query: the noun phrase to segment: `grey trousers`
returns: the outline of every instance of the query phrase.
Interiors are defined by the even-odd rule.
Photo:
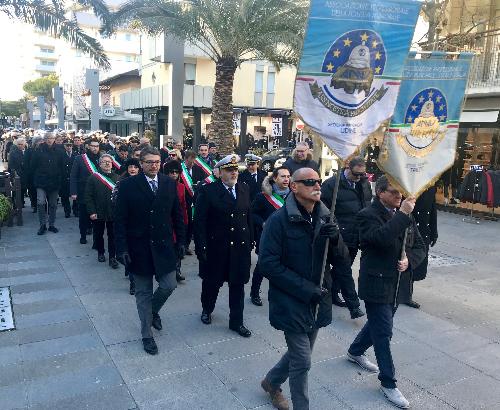
[[[138,275],[134,275],[135,287],[135,294],[137,309],[141,325],[141,330],[142,338],[149,338],[154,337],[151,328],[152,324],[153,314],[158,314],[160,310],[177,285],[176,276],[176,272],[172,271],[157,278],[159,286],[153,294],[153,277],[147,277]]]
[[[292,402],[294,410],[309,410],[308,383],[308,372],[311,366],[311,358],[313,347],[318,333],[317,329],[309,333],[302,333],[284,332],[288,350],[282,357],[278,363],[267,373],[266,380],[274,387],[279,388],[289,377],[289,384]]]
[[[46,225],[47,219],[47,215],[45,207],[48,201],[49,226],[53,226],[55,222],[57,205],[58,194],[57,190],[48,192],[45,190],[37,187],[37,207],[40,225]]]

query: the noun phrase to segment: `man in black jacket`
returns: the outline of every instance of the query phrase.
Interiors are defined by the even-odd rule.
[[[70,201],[70,178],[72,166],[75,158],[75,154],[73,152],[73,144],[71,140],[65,139],[63,142],[64,148],[64,152],[62,155],[63,169],[62,182],[61,187],[59,193],[65,214],[66,219],[70,217],[72,208],[75,217],[77,213],[76,208],[77,206],[76,201],[73,201],[73,206],[71,206]]]
[[[212,320],[211,315],[214,310],[220,288],[227,282],[229,286],[229,328],[244,337],[251,337],[251,332],[243,325],[244,295],[244,285],[249,281],[253,235],[250,211],[249,190],[247,185],[237,183],[238,173],[238,156],[233,154],[225,157],[215,165],[220,171],[220,179],[201,188],[197,196],[194,219],[195,235],[195,248],[200,264],[199,272],[203,280],[201,297],[202,309],[201,321],[205,324],[210,324]]]
[[[360,157],[354,157],[349,162],[345,168],[340,170],[340,177],[339,188],[336,202],[335,215],[337,219],[342,237],[349,250],[352,264],[357,254],[359,246],[358,228],[356,218],[357,213],[364,208],[369,205],[372,198],[372,194],[370,184],[365,176],[366,170],[364,159]],[[334,276],[332,295],[334,304],[342,307],[347,305],[351,313],[353,319],[363,316],[363,312],[359,308],[359,301],[356,296],[352,301],[348,295],[355,295],[354,281],[344,281],[344,286],[341,286],[341,281]],[[324,204],[330,209],[333,197],[333,192],[337,176],[333,176],[325,181],[321,188],[322,193],[321,198]],[[339,296],[339,292],[343,290],[344,302]],[[346,286],[350,288],[347,292],[345,289]]]
[[[364,300],[368,320],[349,348],[347,356],[348,360],[371,372],[380,372],[378,377],[381,382],[381,390],[388,400],[400,408],[409,408],[409,403],[396,386],[395,371],[390,346],[395,308],[396,292],[399,273],[406,271],[408,267],[415,268],[418,263],[409,265],[410,249],[405,245],[408,256],[401,259],[405,229],[412,227],[411,213],[415,204],[415,198],[408,198],[401,202],[401,193],[391,185],[385,176],[381,176],[376,183],[376,197],[372,204],[357,214],[361,252],[361,261],[359,279],[359,297]],[[377,361],[378,367],[369,361],[365,355],[366,350],[373,345]],[[423,245],[417,229],[414,246]]]
[[[161,163],[159,150],[149,146],[141,151],[140,161],[143,172],[125,179],[119,184],[115,213],[115,228],[116,250],[118,258],[133,275],[135,283],[135,294],[138,313],[141,323],[141,331],[144,350],[149,354],[157,354],[158,350],[151,330],[151,326],[158,330],[163,329],[159,311],[177,286],[176,275],[176,266],[177,258],[184,258],[185,228],[177,193],[176,183],[171,178],[159,173]],[[159,285],[153,294],[153,277],[155,277]],[[174,231],[178,243],[174,246],[173,235]]]
[[[87,243],[86,236],[91,233],[91,222],[87,211],[84,197],[87,179],[93,172],[99,168],[99,151],[100,145],[98,139],[91,139],[88,145],[88,149],[85,154],[80,155],[75,158],[71,171],[70,178],[70,192],[72,200],[77,200],[79,209],[78,213],[79,219],[80,243],[85,244]]]
[[[245,183],[249,186],[250,192],[250,201],[253,202],[257,194],[261,191],[262,183],[264,179],[267,175],[267,173],[259,169],[259,165],[261,157],[251,154],[246,154],[245,159],[247,169],[241,173],[238,177],[238,183]]]
[[[309,404],[307,383],[308,373],[311,366],[311,355],[319,328],[329,325],[332,320],[332,301],[328,290],[331,286],[331,277],[328,269],[321,282],[321,273],[324,253],[327,239],[329,240],[328,262],[338,269],[351,271],[348,251],[339,234],[338,226],[335,221],[330,221],[330,212],[321,202],[320,180],[317,172],[309,168],[303,168],[292,174],[291,191],[286,200],[285,205],[270,216],[265,225],[262,236],[258,263],[265,277],[269,278],[269,320],[273,327],[284,332],[288,350],[277,364],[267,374],[261,384],[262,388],[271,396],[273,405],[280,410],[289,409],[286,398],[281,393],[281,386],[289,377],[289,382],[293,408],[297,410],[309,410]]]
[[[28,166],[25,160],[26,144],[26,140],[21,137],[15,140],[13,146],[10,151],[8,157],[8,170],[11,174],[15,171],[20,178],[21,186],[21,191],[22,203],[24,207],[25,196],[28,184]]]
[[[298,142],[295,148],[292,153],[292,156],[285,161],[283,166],[289,169],[291,176],[297,170],[301,168],[311,168],[318,172],[319,172],[319,167],[317,163],[312,159],[312,154],[310,150],[309,145],[305,142]]]
[[[54,226],[56,215],[58,193],[61,185],[63,169],[62,160],[62,156],[59,150],[54,146],[55,136],[48,132],[44,137],[44,141],[34,153],[32,159],[31,166],[33,174],[33,182],[37,192],[37,204],[40,226],[38,231],[38,235],[42,235],[47,231],[46,224],[47,220],[46,203],[48,203],[49,225],[48,230],[54,233],[58,233],[58,229]]]

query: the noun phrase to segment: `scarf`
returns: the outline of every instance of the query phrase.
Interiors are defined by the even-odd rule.
[[[276,184],[274,184],[273,183],[272,188],[273,193],[275,193],[283,197],[283,198],[287,196],[289,194],[290,190],[288,187],[282,190],[279,190]]]

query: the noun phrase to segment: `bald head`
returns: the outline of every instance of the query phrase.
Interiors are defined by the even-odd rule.
[[[297,201],[311,213],[315,204],[321,200],[321,182],[318,174],[313,168],[300,168],[293,173],[290,187]]]
[[[291,182],[294,182],[298,180],[309,179],[319,179],[319,175],[318,174],[314,169],[305,167],[304,168],[300,168],[294,172],[291,178]]]

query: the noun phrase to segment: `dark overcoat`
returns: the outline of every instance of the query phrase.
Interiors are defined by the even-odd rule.
[[[196,253],[207,252],[207,262],[200,261],[200,276],[204,279],[216,282],[220,287],[226,281],[232,284],[243,284],[248,282],[250,276],[251,256],[253,237],[253,228],[250,209],[249,189],[247,185],[238,183],[235,185],[237,199],[235,200],[219,179],[217,181],[202,187],[197,194],[194,221]]]
[[[14,170],[20,178],[21,184],[22,187],[26,187],[28,182],[28,165],[25,160],[26,149],[24,152],[15,146],[14,145],[10,152],[8,158],[8,170],[12,175]]]
[[[62,182],[60,190],[60,196],[70,196],[70,179],[71,171],[73,164],[74,160],[76,156],[73,152],[69,157],[66,151],[60,155],[62,155],[62,163],[63,169],[62,178]]]
[[[62,167],[62,156],[60,150],[53,144],[50,148],[46,143],[42,143],[37,150],[35,150],[32,157],[30,166],[33,174],[33,184],[35,188],[40,188],[46,190],[47,192],[59,190],[61,185],[63,168]]]
[[[269,279],[269,317],[271,325],[278,330],[300,333],[309,332],[316,328],[327,326],[332,320],[332,298],[328,296],[323,297],[320,303],[317,321],[314,317],[316,305],[310,301],[320,288],[322,266],[326,237],[319,235],[320,227],[330,220],[330,211],[320,202],[316,204],[313,213],[312,223],[304,218],[298,207],[294,194],[289,194],[283,207],[272,214],[265,224],[261,240],[258,264],[263,275]],[[344,275],[352,277],[350,255],[340,235],[337,243],[330,242],[328,258],[327,262],[339,271],[344,269]],[[322,285],[324,288],[331,289],[332,282],[330,271],[326,270]]]
[[[249,187],[250,197],[250,201],[253,202],[257,194],[261,192],[262,184],[267,174],[265,171],[259,170],[257,172],[257,182],[248,170],[244,170],[243,172],[239,174],[238,181],[240,183],[246,183]]]
[[[87,179],[84,201],[85,201],[87,212],[89,215],[96,214],[98,220],[107,221],[113,221],[113,213],[114,208],[112,202],[112,190],[107,186],[94,174]],[[115,173],[105,174],[101,170],[101,174],[105,176],[116,184],[119,177]]]
[[[128,268],[134,275],[149,276],[158,276],[175,271],[177,259],[173,236],[174,231],[179,243],[185,243],[185,228],[177,193],[176,182],[163,174],[158,174],[158,189],[155,195],[149,185],[144,174],[140,174],[121,180],[119,185],[114,216],[115,236],[117,255],[128,252],[131,258],[131,264]]]

